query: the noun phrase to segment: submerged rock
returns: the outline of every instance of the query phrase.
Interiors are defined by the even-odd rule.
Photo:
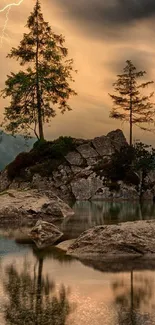
[[[51,246],[57,242],[63,235],[63,234],[56,226],[51,223],[40,220],[38,220],[36,224],[31,231],[29,235],[30,237],[35,243],[38,248],[44,248],[50,246]]]
[[[155,221],[144,221],[128,222],[115,225],[98,226],[88,230],[79,236],[69,248],[67,252],[73,255],[83,259],[96,258],[110,258],[114,259],[122,257],[149,256],[155,256]]]
[[[64,202],[58,197],[54,195],[49,197],[44,193],[40,192],[37,190],[17,191],[19,190],[9,190],[0,194],[0,222],[1,226],[5,224],[13,223],[13,224],[17,223],[21,226],[33,226],[36,222],[40,218],[46,221],[50,221],[51,222],[65,218],[74,214],[73,210]]]

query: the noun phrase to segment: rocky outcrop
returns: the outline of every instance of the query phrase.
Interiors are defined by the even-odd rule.
[[[25,191],[10,190],[1,193],[0,198],[0,226],[11,224],[18,224],[21,226],[34,226],[35,222],[40,218],[45,221],[52,222],[63,219],[63,218],[74,215],[74,213],[70,207],[59,198],[56,196],[51,194],[50,198],[44,193],[40,192],[37,190],[27,190]]]
[[[139,179],[138,175],[128,175],[127,184],[119,181],[114,181],[114,182],[107,178],[106,173],[107,167],[110,172],[112,155],[120,151],[121,148],[128,145],[124,136],[121,130],[116,130],[109,133],[105,136],[101,136],[90,140],[77,139],[69,138],[70,146],[68,150],[68,143],[66,152],[66,147],[62,155],[62,143],[57,142],[56,147],[56,151],[52,153],[52,142],[47,143],[48,146],[39,150],[37,160],[35,148],[29,155],[22,154],[5,170],[0,174],[0,191],[3,191],[7,189],[16,189],[22,190],[30,188],[31,189],[38,189],[42,191],[48,191],[55,194],[67,202],[72,199],[77,200],[139,200],[140,193],[139,195],[138,185]],[[143,194],[143,198],[149,199],[153,199],[155,195],[155,182],[153,179],[153,183],[150,190],[151,172],[148,176],[148,187]],[[57,155],[58,147],[60,151],[59,155]],[[132,182],[132,178],[134,178],[134,182]]]
[[[48,247],[53,245],[57,242],[62,238],[63,234],[56,226],[51,223],[40,220],[38,220],[36,224],[30,232],[29,236],[35,243],[38,248],[43,248]]]
[[[68,253],[83,259],[90,259],[96,258],[101,259],[103,258],[116,259],[124,257],[146,257],[148,256],[155,257],[155,221],[137,221],[135,222],[128,222],[116,225],[98,226],[93,228],[86,231],[76,239],[72,245],[68,249]]]

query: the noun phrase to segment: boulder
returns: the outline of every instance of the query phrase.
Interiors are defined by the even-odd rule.
[[[111,139],[106,136],[100,136],[102,137],[97,137],[92,141],[93,145],[100,156],[111,156],[115,151],[111,141]]]
[[[54,245],[57,242],[62,238],[63,234],[56,226],[51,223],[40,220],[38,220],[35,226],[31,230],[29,235],[30,237],[35,243],[38,248],[43,248]]]
[[[118,129],[113,131],[112,131],[107,134],[107,138],[109,138],[110,139],[113,146],[115,150],[120,151],[121,148],[127,145],[127,142],[125,137],[123,133],[120,129]]]
[[[42,218],[43,220],[52,222],[56,220],[60,220],[66,217],[70,216],[74,214],[73,210],[64,202],[60,198],[55,195],[48,197],[45,192],[43,193],[36,190],[27,190],[25,191],[10,190],[1,193],[0,198],[0,222],[1,226],[12,223],[13,224],[17,223],[23,226],[33,226],[38,219]]]
[[[77,166],[74,166],[74,164],[71,168],[74,175],[79,174],[81,172],[82,172],[83,169],[81,167]]]
[[[127,145],[127,142],[125,137],[122,131],[118,129],[114,131],[108,133],[107,136],[102,136],[94,138],[93,142],[92,140],[93,145],[100,156],[110,156],[117,151],[118,151],[123,147]]]
[[[102,182],[100,179],[100,178],[93,174],[94,175],[89,175],[91,176],[85,179],[85,178],[78,179],[72,182],[71,183],[72,192],[76,200],[88,200],[92,198],[94,196],[98,189],[102,187]]]
[[[65,157],[65,158],[69,163],[71,165],[81,166],[83,163],[83,159],[80,154],[81,153],[79,153],[75,151],[71,151],[73,152],[69,152]]]
[[[82,259],[105,258],[115,259],[123,257],[139,257],[143,256],[148,257],[155,257],[155,220],[149,221],[139,221],[122,223],[117,225],[98,226],[88,230],[79,236],[69,248],[67,252]]]
[[[89,158],[86,159],[87,163],[88,166],[92,166],[92,167],[96,165],[97,164],[98,164],[99,159],[98,155],[97,157]]]
[[[78,152],[80,153],[82,157],[86,159],[90,158],[94,158],[98,156],[98,152],[97,154],[96,150],[94,150],[90,143],[86,143],[88,144],[84,144],[82,145],[77,147]]]

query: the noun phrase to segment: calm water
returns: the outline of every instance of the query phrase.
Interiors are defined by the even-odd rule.
[[[2,236],[0,239],[0,324],[15,325],[145,325],[155,325],[155,271],[154,267],[148,264],[146,268],[142,266],[140,270],[136,263],[130,267],[130,263],[118,273],[114,271],[109,265],[109,270],[104,264],[100,269],[96,263],[96,269],[64,254],[63,252],[57,249],[47,249],[43,251],[38,251],[34,245],[19,245],[14,240],[7,239]],[[134,203],[100,203],[102,202],[90,203],[84,203],[77,203],[74,207],[76,214],[72,220],[66,220],[61,227],[65,230],[66,234],[70,234],[70,238],[76,236],[82,231],[94,225],[116,223],[116,222],[139,219],[150,219],[155,217],[155,205],[146,203],[141,207]]]

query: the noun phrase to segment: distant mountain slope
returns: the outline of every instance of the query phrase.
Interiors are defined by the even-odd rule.
[[[25,151],[29,151],[32,147],[36,139],[32,138],[34,139],[25,140],[25,138],[24,137],[19,135],[15,137],[6,133],[2,131],[0,131],[0,170],[1,170],[9,163],[21,152]]]

